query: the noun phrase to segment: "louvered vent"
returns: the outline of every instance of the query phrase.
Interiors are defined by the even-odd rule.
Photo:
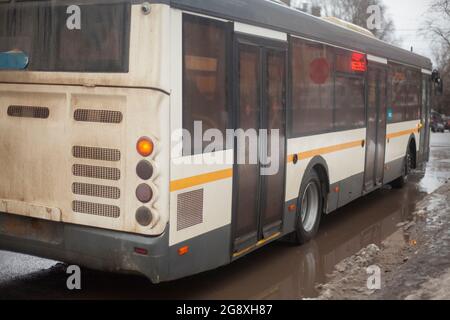
[[[180,231],[199,224],[203,223],[203,212],[204,190],[200,188],[200,190],[191,191],[186,193],[179,194],[177,198],[177,230]]]
[[[116,162],[121,160],[121,156],[120,150],[94,147],[78,146],[73,146],[73,155],[75,158],[95,160]]]
[[[122,113],[118,111],[102,110],[80,109],[76,109],[74,115],[74,119],[77,121],[86,122],[109,123],[114,124],[118,124],[122,122],[123,118]]]
[[[80,201],[73,201],[72,206],[73,211],[78,213],[87,214],[105,217],[112,218],[120,218],[120,208],[116,206],[110,205],[93,203]]]
[[[118,205],[118,201],[121,197],[121,190],[118,182],[121,178],[121,171],[119,167],[121,159],[121,152],[119,149],[80,145],[76,145],[72,147],[72,156],[76,159],[83,159],[86,164],[76,163],[72,166],[72,173],[75,177],[86,178],[111,181],[106,186],[94,180],[84,181],[86,179],[78,179],[72,183],[72,191],[74,198],[72,204],[73,212],[98,216],[108,218],[119,218],[121,213]],[[99,123],[120,124],[123,120],[123,114],[118,111],[83,109],[76,109],[73,116],[75,121],[86,122]],[[103,204],[97,203],[86,197],[105,199],[109,199],[102,201],[112,204]],[[109,166],[104,166],[97,161],[113,162],[116,163],[117,168]]]
[[[120,199],[120,189],[116,187],[107,186],[91,184],[81,183],[74,183],[72,186],[72,190],[74,194],[79,195],[95,197],[111,199]]]
[[[7,112],[8,116],[14,117],[31,118],[41,119],[45,119],[49,118],[50,113],[49,109],[45,107],[29,106],[16,105],[12,105],[8,107]]]
[[[76,164],[73,167],[73,173],[75,176],[107,180],[113,180],[117,181],[120,180],[120,170],[116,168],[105,167]]]

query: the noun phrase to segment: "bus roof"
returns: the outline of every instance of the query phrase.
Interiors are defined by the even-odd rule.
[[[431,60],[425,57],[347,28],[278,3],[267,0],[153,0],[147,0],[152,3],[162,3],[180,9],[254,25],[264,27],[313,40],[327,43],[332,45],[362,52],[387,59],[391,61],[431,70],[432,66]],[[145,0],[78,0],[77,3],[106,3],[129,2],[137,4],[145,2]],[[0,3],[25,2],[22,0],[5,0]],[[57,0],[53,3],[71,3],[74,1],[64,0]],[[28,2],[45,3],[45,0],[35,1]]]
[[[165,3],[177,8],[232,20],[264,27],[315,40],[381,57],[392,61],[430,70],[432,69],[432,64],[430,59],[379,40],[337,25],[319,18],[271,1],[265,0],[151,0],[152,3]]]

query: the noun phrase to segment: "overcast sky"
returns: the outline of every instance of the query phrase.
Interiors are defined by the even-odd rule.
[[[430,44],[430,41],[419,34],[419,30],[424,22],[426,13],[432,0],[383,0],[384,4],[387,6],[388,10],[387,14],[391,16],[394,21],[396,29],[396,37],[402,40],[399,45],[405,49],[410,50],[412,45],[414,52],[428,57],[434,61],[434,58]],[[291,0],[291,3],[297,3],[300,5],[305,2],[312,3],[314,0]]]
[[[424,14],[427,10],[430,2],[430,0],[384,0],[384,3],[388,6],[389,13],[394,20],[397,34],[402,40],[402,47],[409,50],[413,46],[415,52],[426,56],[433,60],[433,57],[429,41],[418,34],[418,31],[424,19]]]

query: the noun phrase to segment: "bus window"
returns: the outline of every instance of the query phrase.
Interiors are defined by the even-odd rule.
[[[332,50],[326,46],[321,44],[314,44],[298,39],[292,39],[292,107],[290,121],[290,126],[291,136],[301,136],[324,132],[329,132],[333,126],[333,61],[333,57]]]
[[[391,93],[393,117],[390,121],[392,123],[415,120],[419,119],[420,111],[420,91],[421,71],[395,64],[391,64],[390,69]]]
[[[227,62],[226,55],[227,24],[222,22],[189,15],[183,15],[183,55],[184,59],[183,68],[183,128],[190,132],[192,140],[190,144],[186,143],[182,152],[186,155],[192,155],[192,151],[187,146],[196,147],[194,154],[203,154],[204,147],[210,143],[204,141],[204,145],[194,146],[194,123],[201,121],[203,132],[209,129],[219,129],[224,136],[228,125],[228,99],[226,81]]]
[[[67,11],[68,6],[56,3],[44,1],[31,5],[25,1],[0,6],[0,52],[21,51],[29,56],[29,65],[27,70],[32,71],[96,72],[128,72],[128,58],[131,11],[129,3],[99,4],[80,5],[81,19],[80,29],[69,29],[66,24],[68,16]]]
[[[96,68],[102,70],[121,70],[121,66],[126,67],[127,72],[128,66],[122,58],[129,45],[125,46],[123,33],[126,28],[126,17],[122,5],[97,5],[96,7],[83,9],[83,5],[81,9],[83,13],[82,18],[82,26],[81,30],[70,30],[67,28],[61,28],[61,32],[59,37],[58,64],[58,69],[62,69],[65,66],[71,66],[72,70],[77,71],[81,71],[84,69],[92,70]],[[81,64],[79,62],[80,57],[84,58]]]
[[[405,99],[405,93],[404,84],[406,80],[406,74],[401,70],[396,68],[391,69],[392,93],[391,98],[392,96],[392,111],[393,113],[390,122],[401,122],[403,119],[403,102]]]
[[[416,120],[420,118],[420,101],[421,79],[421,71],[412,70],[408,70],[407,85],[407,104],[405,112],[405,121]]]
[[[341,130],[359,128],[363,127],[365,124],[365,110],[364,87],[364,82],[363,78],[358,77],[340,76],[336,76],[336,96],[335,117],[334,124],[335,130]]]

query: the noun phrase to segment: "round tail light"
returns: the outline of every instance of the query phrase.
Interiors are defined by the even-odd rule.
[[[146,184],[142,184],[138,186],[136,190],[136,196],[140,202],[141,201],[142,203],[146,203],[150,202],[153,197],[153,192],[150,186]]]
[[[145,160],[143,160],[139,162],[136,168],[136,172],[139,178],[140,178],[143,180],[149,180],[153,175],[154,170],[152,164],[149,162]]]
[[[153,153],[154,149],[154,145],[153,141],[149,138],[145,137],[143,137],[139,139],[137,143],[137,147],[136,147],[139,154],[144,157],[148,157],[149,156]]]
[[[142,207],[137,210],[136,215],[135,217],[137,222],[142,226],[144,227],[148,227],[151,223],[153,219],[151,211],[147,208],[146,207]]]

